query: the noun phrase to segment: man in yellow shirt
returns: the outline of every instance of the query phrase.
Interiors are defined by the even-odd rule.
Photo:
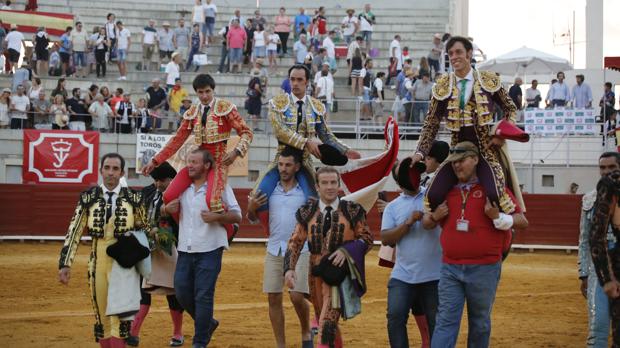
[[[180,113],[180,108],[182,104],[183,100],[189,98],[189,94],[187,90],[182,87],[181,81],[180,77],[175,79],[175,84],[170,91],[168,97],[168,101],[170,110],[176,114]]]

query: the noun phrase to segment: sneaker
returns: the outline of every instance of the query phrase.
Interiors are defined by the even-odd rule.
[[[137,336],[130,336],[125,339],[126,344],[129,346],[137,347],[139,344],[139,337]]]
[[[119,81],[123,80],[123,76],[121,76],[116,79]]]
[[[121,80],[127,80],[126,76],[121,76]]]
[[[178,338],[176,337],[172,337],[170,340],[169,345],[172,347],[178,347],[183,345],[184,343],[184,337],[182,336]]]

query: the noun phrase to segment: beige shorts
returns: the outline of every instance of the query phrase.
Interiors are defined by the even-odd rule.
[[[282,293],[285,286],[284,281],[284,256],[274,256],[269,253],[266,253],[264,266],[263,289],[263,293]],[[295,287],[290,291],[309,294],[309,290],[308,277],[310,253],[306,251],[300,254],[295,270],[296,276],[296,282]]]
[[[151,60],[151,56],[152,57],[155,50],[155,45],[153,44],[143,44],[143,59],[146,60]]]
[[[178,47],[176,50],[176,52],[178,52],[182,60],[187,60],[189,51],[189,48],[187,47]]]

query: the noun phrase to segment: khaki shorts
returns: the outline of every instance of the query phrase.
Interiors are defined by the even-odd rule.
[[[153,44],[143,44],[143,59],[147,60],[151,60],[151,56],[152,57],[155,50],[155,45]]]
[[[176,52],[178,52],[180,56],[183,61],[187,60],[189,51],[189,48],[187,47],[178,47],[176,50]]]
[[[263,284],[263,293],[282,293],[285,286],[284,279],[284,256],[274,256],[267,252],[265,258]],[[310,253],[306,251],[300,254],[295,270],[296,276],[296,282],[295,287],[290,291],[309,294],[308,278]]]

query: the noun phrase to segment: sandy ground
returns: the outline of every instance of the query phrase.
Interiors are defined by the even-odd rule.
[[[3,347],[97,347],[92,336],[93,319],[86,280],[86,265],[90,245],[81,244],[72,274],[73,278],[67,288],[57,282],[57,260],[61,245],[57,243],[23,243],[3,242],[0,247],[0,336]],[[580,293],[576,269],[577,254],[541,253],[512,253],[504,264],[502,277],[493,311],[492,347],[583,347],[587,330],[587,318],[585,302]],[[266,297],[262,292],[262,266],[265,249],[262,244],[244,245],[240,243],[224,254],[222,271],[217,284],[215,314],[220,323],[210,346],[219,348],[272,347],[274,343],[268,316]],[[367,257],[367,274],[368,292],[363,299],[362,315],[341,324],[346,347],[387,347],[386,312],[387,282],[390,270],[376,266],[377,247]],[[152,310],[142,327],[140,347],[166,347],[173,330],[164,297],[154,296]],[[285,297],[287,343],[292,347],[300,347],[300,329],[290,302]],[[411,317],[409,331],[412,348],[421,344],[415,321]],[[184,330],[186,341],[191,342],[194,321],[186,314]],[[467,326],[464,320],[458,346],[465,347]]]

